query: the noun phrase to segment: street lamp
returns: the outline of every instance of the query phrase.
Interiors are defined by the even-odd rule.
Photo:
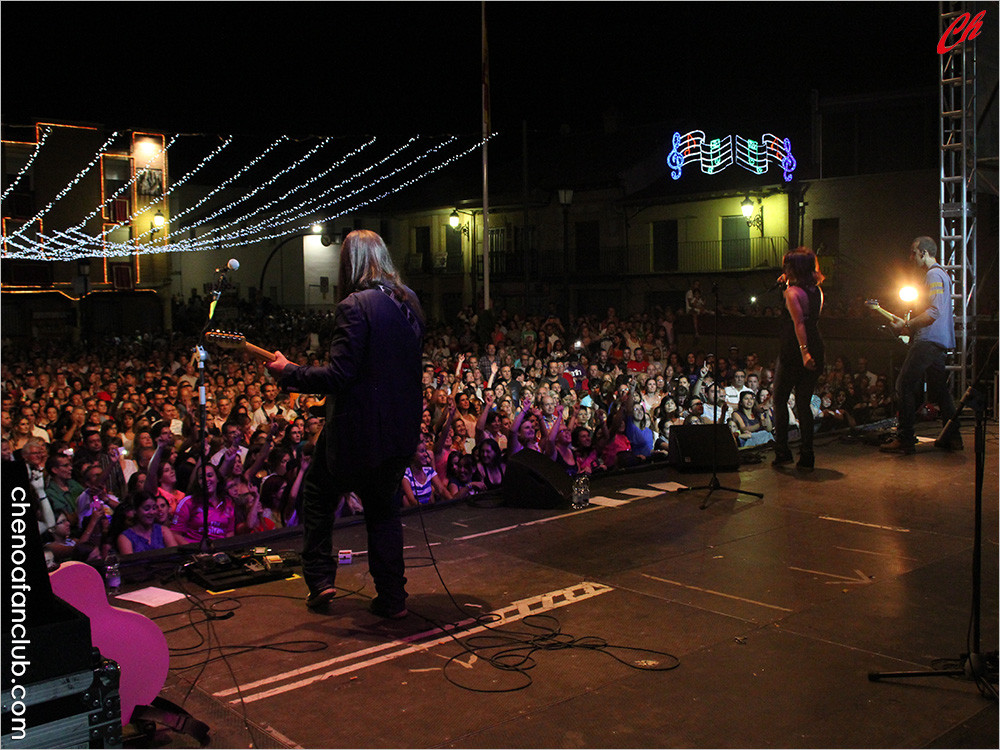
[[[166,222],[166,220],[161,210],[158,210],[152,219],[151,226],[151,235],[155,236],[164,226]]]
[[[457,230],[460,228],[463,235],[465,235],[468,239],[470,231],[469,224],[461,224],[461,218],[457,209],[454,209],[448,219],[449,226],[453,229]]]
[[[747,227],[757,227],[763,237],[764,234],[763,203],[758,197],[757,202],[760,207],[759,213],[754,216],[755,204],[747,195],[740,205],[742,213],[747,222]]]

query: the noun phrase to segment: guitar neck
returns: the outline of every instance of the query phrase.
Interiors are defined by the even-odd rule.
[[[885,310],[879,306],[872,306],[871,309],[883,316],[892,321],[901,323],[905,321],[901,318]]]
[[[274,353],[248,342],[244,342],[244,347],[246,352],[264,361],[271,362],[275,360],[276,356]]]

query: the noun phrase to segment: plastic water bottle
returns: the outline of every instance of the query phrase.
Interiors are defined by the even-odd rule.
[[[106,566],[105,573],[105,577],[108,593],[112,595],[119,594],[121,587],[121,575],[118,560],[116,555],[112,553],[108,555],[105,561]]]
[[[573,482],[572,501],[572,508],[576,510],[586,508],[590,506],[590,478],[588,474],[581,473],[576,475]]]

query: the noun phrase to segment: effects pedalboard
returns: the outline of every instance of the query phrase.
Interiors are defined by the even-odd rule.
[[[210,592],[218,592],[288,578],[296,575],[301,564],[301,559],[295,551],[276,551],[263,547],[255,547],[248,550],[197,554],[182,567],[182,574],[190,580],[200,585]]]

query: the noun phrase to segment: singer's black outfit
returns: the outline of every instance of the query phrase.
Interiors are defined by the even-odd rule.
[[[338,562],[331,536],[339,496],[354,491],[363,505],[368,537],[368,560],[377,595],[372,610],[390,616],[406,608],[400,488],[404,471],[416,449],[420,435],[422,396],[421,388],[422,316],[415,294],[380,286],[355,292],[344,299],[336,309],[329,364],[315,367],[286,366],[279,383],[283,389],[326,394],[327,418],[302,487],[303,543],[303,574],[312,596],[334,587]]]
[[[821,289],[817,286],[801,286],[808,296],[808,306],[804,321],[807,337],[807,347],[816,364],[816,370],[809,370],[802,364],[802,354],[791,315],[786,310],[782,320],[779,355],[776,367],[774,393],[775,455],[779,457],[790,455],[788,444],[789,418],[787,404],[790,393],[794,392],[796,413],[799,421],[801,437],[800,451],[803,456],[812,456],[813,448],[814,421],[810,403],[819,376],[824,370],[824,343],[818,327],[823,298]]]

